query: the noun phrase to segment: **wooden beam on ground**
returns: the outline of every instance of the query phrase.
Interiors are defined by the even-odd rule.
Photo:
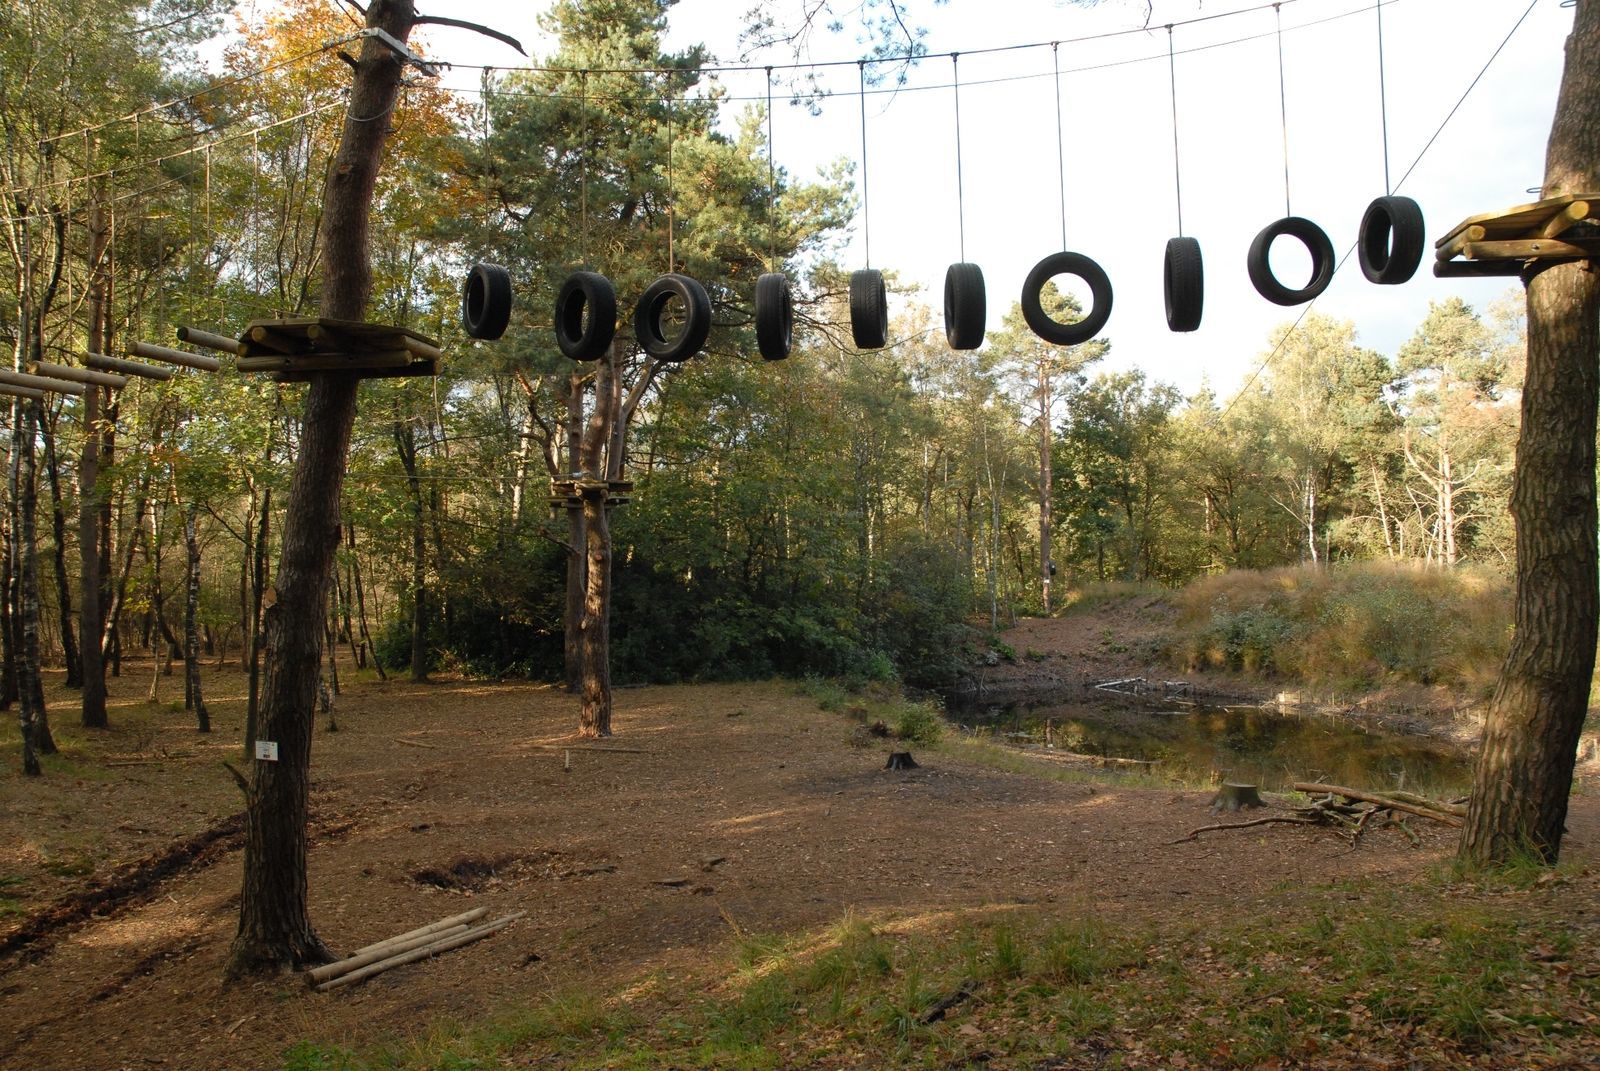
[[[218,359],[143,342],[135,341],[128,344],[125,351],[130,355],[144,358],[148,360],[157,360],[205,371],[218,371],[222,365]]]
[[[173,369],[145,364],[92,352],[85,354],[85,364],[92,368],[160,381],[169,380],[175,373]]]
[[[47,377],[14,372],[0,371],[0,383],[20,387],[26,387],[48,392],[53,392],[81,397],[87,391],[84,385]]]
[[[240,348],[238,340],[230,337],[187,326],[179,326],[175,332],[179,340],[190,344],[231,354],[238,355]]]
[[[127,383],[126,376],[44,362],[32,362],[29,367],[33,373],[59,379],[118,388],[125,387]]]

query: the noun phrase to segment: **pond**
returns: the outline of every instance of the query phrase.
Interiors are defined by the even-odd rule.
[[[1336,716],[1284,713],[1269,707],[1227,706],[1109,698],[1103,701],[1037,701],[994,706],[954,698],[947,700],[947,718],[969,731],[990,733],[1002,741],[1110,757],[1154,761],[1153,773],[1194,784],[1220,779],[1253,783],[1270,790],[1287,789],[1294,781],[1319,781],[1370,790],[1403,790],[1448,797],[1467,793],[1471,782],[1470,761],[1451,746],[1437,741],[1370,728]]]

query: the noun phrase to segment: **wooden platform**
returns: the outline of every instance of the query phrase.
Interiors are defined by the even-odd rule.
[[[1600,192],[1552,198],[1498,212],[1468,217],[1437,242],[1434,274],[1439,277],[1490,276],[1520,276],[1530,261],[1559,262],[1600,258]]]
[[[634,486],[632,481],[611,481],[584,479],[551,480],[549,504],[552,509],[581,509],[584,497],[605,495],[605,505],[609,507],[628,503]]]
[[[366,322],[319,317],[251,321],[240,335],[235,366],[239,372],[271,372],[279,382],[305,381],[318,372],[354,372],[365,378],[436,376],[443,356],[436,340],[407,328]]]

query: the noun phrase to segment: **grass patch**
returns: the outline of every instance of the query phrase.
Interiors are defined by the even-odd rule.
[[[899,740],[928,747],[937,745],[947,727],[938,704],[930,700],[912,700],[905,697],[892,685],[877,683],[853,689],[838,681],[812,677],[803,682],[803,692],[813,698],[821,710],[845,714],[862,727],[875,727],[878,732],[868,732],[858,727],[852,737],[852,743],[863,744],[870,742],[870,737],[885,735],[885,730]]]
[[[1060,910],[984,910],[960,916],[847,917],[835,926],[810,934],[745,936],[708,960],[698,976],[632,988],[633,997],[581,992],[553,998],[491,1027],[437,1029],[407,1047],[365,1055],[301,1044],[285,1055],[286,1071],[361,1071],[555,1064],[568,1068],[694,1069],[856,1065],[867,1055],[878,1068],[965,1066],[977,1053],[1006,1054],[1005,1066],[1027,1067],[1048,1058],[1075,1066],[1357,1066],[1382,1058],[1417,1067],[1512,1066],[1533,1051],[1554,1058],[1594,1051],[1600,980],[1594,943],[1544,889],[1491,891],[1362,885],[1355,900],[1343,885],[1287,891],[1259,914],[1222,929],[1178,922],[1149,931]]]

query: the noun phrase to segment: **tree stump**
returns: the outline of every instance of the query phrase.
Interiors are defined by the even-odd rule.
[[[910,752],[894,752],[890,754],[884,769],[895,770],[902,770],[919,768],[919,764],[915,762]]]
[[[1224,782],[1210,804],[1211,813],[1231,812],[1249,808],[1265,807],[1265,803],[1259,795],[1258,786],[1251,784]]]

